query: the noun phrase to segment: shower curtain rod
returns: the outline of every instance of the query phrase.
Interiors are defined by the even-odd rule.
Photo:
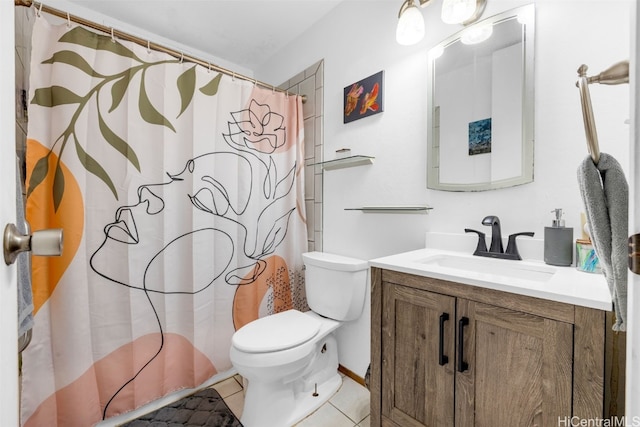
[[[300,96],[304,104],[307,98],[306,95],[298,95],[257,80],[232,71],[173,49],[157,44],[136,36],[85,19],[47,6],[39,2],[28,0],[14,0],[15,6],[36,7],[38,12],[45,12],[50,14],[111,35],[117,38],[129,41],[148,48],[168,54],[183,61],[191,62],[239,79],[252,82],[255,84],[265,88],[295,96]]]

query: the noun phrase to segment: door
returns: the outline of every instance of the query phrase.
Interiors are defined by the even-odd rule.
[[[454,379],[453,374],[454,350],[454,336],[455,298],[404,286],[385,283],[383,287],[382,346],[382,425],[394,425],[402,427],[415,427],[419,426],[440,427],[453,426]]]
[[[4,230],[6,223],[15,223],[16,218],[15,189],[15,113],[14,16],[14,5],[8,1],[0,1],[0,71],[0,183],[2,190],[0,194],[0,230]],[[18,425],[18,381],[17,332],[17,298],[16,269],[15,265],[7,266],[0,261],[0,411],[3,426],[13,427]]]
[[[488,426],[550,426],[571,415],[572,396],[573,325],[517,311],[462,299],[457,299],[457,333],[455,417],[457,427]]]
[[[636,26],[640,20],[640,9],[634,1],[632,7],[632,24],[630,66],[631,114],[630,151],[629,197],[629,231],[631,235],[640,233],[640,97],[640,71],[638,67],[640,56],[640,32]],[[637,420],[640,415],[640,311],[640,276],[629,271],[628,290],[628,304],[627,308],[628,316],[626,370],[626,415],[629,420]]]

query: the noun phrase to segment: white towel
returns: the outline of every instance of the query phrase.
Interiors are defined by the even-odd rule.
[[[626,331],[627,297],[628,237],[628,185],[623,171],[618,162],[611,156],[602,152],[597,166],[590,156],[586,157],[578,168],[578,180],[594,247],[602,266],[604,274],[612,296],[616,318],[613,330],[620,331]]]

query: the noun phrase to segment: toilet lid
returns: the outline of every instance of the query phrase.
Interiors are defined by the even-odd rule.
[[[255,353],[270,352],[287,349],[302,344],[315,336],[320,329],[321,322],[317,319],[295,310],[290,310],[263,317],[249,323],[235,332],[232,338],[232,344],[240,351]]]

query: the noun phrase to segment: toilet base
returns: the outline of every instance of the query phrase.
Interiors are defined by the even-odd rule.
[[[243,412],[240,422],[247,427],[291,427],[312,413],[329,400],[342,384],[342,378],[336,370],[336,374],[317,386],[317,396],[312,392],[303,392],[294,394],[292,388],[272,388],[265,384],[255,384],[246,388],[245,405],[250,399],[254,410],[250,412]],[[258,398],[264,396],[267,388],[270,399]],[[266,390],[261,390],[264,386]]]
[[[318,386],[318,397],[308,393],[298,396],[297,395],[295,409],[286,425],[288,426],[292,426],[308,416],[329,400],[336,392],[342,384],[342,377],[336,371],[336,375]]]

